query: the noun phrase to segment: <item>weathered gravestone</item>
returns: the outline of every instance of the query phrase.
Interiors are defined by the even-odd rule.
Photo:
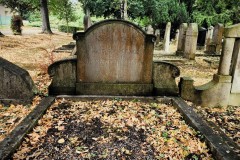
[[[197,46],[198,28],[198,25],[195,23],[190,23],[187,29],[186,34],[184,50],[184,57],[188,59],[193,60],[195,59],[195,55]]]
[[[192,101],[204,107],[215,107],[231,105],[238,106],[240,105],[240,23],[235,25],[231,26],[224,29],[224,43],[218,70],[218,73],[213,76],[213,80],[208,83],[201,86],[193,87],[193,79],[186,77],[181,78],[180,83],[180,91],[181,95],[184,99]]]
[[[168,53],[169,52],[170,38],[171,24],[169,21],[166,26],[164,37],[163,46],[164,51]]]
[[[224,28],[222,24],[218,24],[214,27],[213,32],[212,39],[210,43],[208,44],[206,52],[210,54],[220,54],[220,53],[222,46],[222,40],[223,36]]]
[[[207,54],[210,49],[209,46],[212,41],[213,33],[213,31],[214,27],[212,26],[211,25],[208,29],[206,39],[205,41],[206,45],[205,43],[206,47],[206,52]]]
[[[179,36],[177,48],[176,54],[179,55],[183,55],[185,45],[186,33],[188,25],[187,23],[182,23],[180,26],[179,32]]]
[[[9,104],[13,103],[16,104],[27,104],[31,103],[34,94],[37,90],[28,72],[25,70],[6,60],[0,57],[0,103]]]
[[[169,64],[160,62],[156,62],[156,65],[153,65],[153,56],[154,42],[156,38],[154,35],[149,35],[137,26],[127,21],[117,20],[107,20],[95,24],[83,32],[76,33],[74,36],[77,46],[77,59],[69,59],[56,62],[49,67],[49,72],[53,80],[49,88],[49,92],[52,94],[74,94],[97,95],[152,95],[155,89],[157,90],[157,94],[165,94],[165,90],[168,88],[174,88],[172,95],[178,94],[178,90],[174,90],[176,86],[175,80],[176,76],[171,76],[176,72],[180,70],[176,67],[169,67]],[[165,74],[167,78],[162,81],[153,77],[153,72],[161,66],[169,69],[163,74],[164,69],[160,72],[155,71],[155,76],[157,77]],[[170,85],[169,81],[174,82],[175,85]],[[160,88],[165,88],[162,93]]]

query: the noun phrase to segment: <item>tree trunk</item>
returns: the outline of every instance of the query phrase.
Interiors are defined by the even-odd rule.
[[[127,10],[127,0],[120,0],[121,7],[120,8],[121,15],[121,19],[126,20],[128,19]]]
[[[51,28],[50,27],[49,16],[48,7],[48,3],[47,5],[48,0],[40,0],[41,8],[40,6],[42,21],[42,33],[51,34],[52,34]]]
[[[127,0],[124,0],[124,17],[123,15],[125,21],[126,20],[128,19],[127,8]]]

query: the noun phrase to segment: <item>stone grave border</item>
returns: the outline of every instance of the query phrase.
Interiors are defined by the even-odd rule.
[[[207,145],[211,151],[214,157],[219,160],[235,160],[240,159],[239,153],[240,147],[235,143],[220,130],[218,126],[217,126],[211,122],[205,122],[182,98],[178,97],[150,97],[128,96],[73,96],[61,95],[54,97],[48,97],[44,98],[28,116],[24,118],[22,122],[2,141],[0,143],[0,159],[2,160],[10,158],[15,151],[21,144],[27,134],[36,126],[38,121],[45,113],[48,108],[54,103],[55,99],[59,98],[63,98],[72,100],[99,99],[113,98],[130,99],[154,99],[162,103],[172,103],[175,108],[180,112],[187,124],[193,128],[200,133],[200,139],[205,141]]]

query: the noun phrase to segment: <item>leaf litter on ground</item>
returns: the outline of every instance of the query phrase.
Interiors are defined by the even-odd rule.
[[[200,159],[213,159],[211,154],[205,143],[198,138],[197,132],[187,125],[178,111],[170,104],[163,104],[153,100],[149,101],[110,100],[72,101],[58,99],[50,108],[39,122],[32,132],[27,136],[18,150],[14,155],[13,159],[31,158],[38,159],[128,159],[193,159],[194,156]]]

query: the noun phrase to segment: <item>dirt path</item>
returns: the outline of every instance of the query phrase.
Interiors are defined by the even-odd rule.
[[[69,53],[53,53],[53,50],[59,47],[64,44],[66,44],[73,41],[71,34],[67,35],[66,33],[59,32],[55,30],[53,35],[39,34],[42,28],[31,28],[27,27],[23,29],[23,36],[16,35],[12,35],[8,29],[1,30],[6,36],[0,38],[0,56],[12,62],[29,71],[30,75],[34,78],[40,71],[46,70],[48,65],[57,60],[69,55]]]

